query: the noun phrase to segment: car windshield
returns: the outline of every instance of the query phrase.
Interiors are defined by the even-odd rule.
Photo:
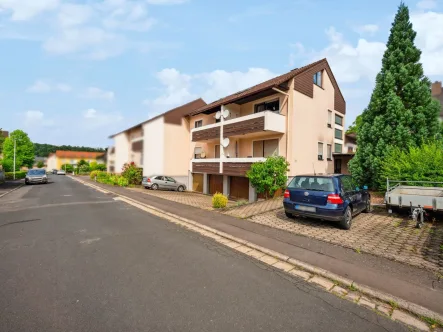
[[[309,176],[295,176],[287,188],[293,189],[297,189],[315,191],[324,191],[333,192],[334,188],[333,179],[329,177]]]
[[[29,170],[28,173],[28,175],[45,175],[45,170],[37,169],[32,169],[34,170]]]

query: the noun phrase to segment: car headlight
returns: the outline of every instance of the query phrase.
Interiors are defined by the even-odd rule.
[[[47,177],[46,173],[44,176],[43,174],[43,178],[47,178]]]

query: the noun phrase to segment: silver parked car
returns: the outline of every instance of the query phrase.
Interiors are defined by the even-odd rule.
[[[25,183],[26,185],[34,183],[48,183],[48,178],[44,169],[32,169],[28,171],[25,178]]]
[[[182,183],[178,182],[174,179],[170,177],[167,176],[157,175],[147,177],[143,177],[142,184],[146,189],[150,189],[155,190],[159,189],[170,190],[176,190],[180,192],[186,190],[186,185]]]

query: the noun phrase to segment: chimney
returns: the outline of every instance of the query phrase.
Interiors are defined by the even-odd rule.
[[[442,83],[441,81],[437,81],[433,83],[432,82],[431,91],[431,95],[434,96],[439,96],[442,92]]]

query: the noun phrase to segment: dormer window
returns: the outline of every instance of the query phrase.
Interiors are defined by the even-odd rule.
[[[320,72],[315,73],[313,77],[313,83],[320,87],[322,87],[322,71],[318,71]]]

